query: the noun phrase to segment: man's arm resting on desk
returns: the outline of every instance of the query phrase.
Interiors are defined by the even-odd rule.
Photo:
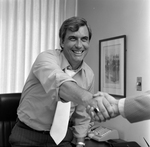
[[[85,145],[85,139],[83,138],[77,138],[76,145],[76,147],[84,147]]]

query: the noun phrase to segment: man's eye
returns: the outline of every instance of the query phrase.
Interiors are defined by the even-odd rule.
[[[70,37],[69,40],[71,41],[75,41],[77,39],[74,37]]]
[[[82,40],[83,42],[87,42],[89,40],[87,39],[89,38],[86,37],[82,38]]]

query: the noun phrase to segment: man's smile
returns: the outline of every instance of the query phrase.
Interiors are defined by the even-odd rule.
[[[85,51],[84,50],[78,51],[80,50],[72,50],[72,52],[78,55],[83,55],[81,54]]]

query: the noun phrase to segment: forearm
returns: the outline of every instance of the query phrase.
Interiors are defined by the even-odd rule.
[[[150,94],[148,93],[144,93],[144,94],[133,96],[126,98],[125,102],[124,107],[125,118],[131,123],[133,123],[146,120],[150,119]]]
[[[91,102],[92,97],[93,99],[93,94],[86,90],[80,87],[74,82],[67,81],[69,82],[65,82],[60,86],[59,91],[59,96],[66,101],[71,101],[76,103],[79,104],[86,106],[90,104]]]

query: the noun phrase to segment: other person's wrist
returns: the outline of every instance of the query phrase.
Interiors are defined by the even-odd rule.
[[[120,99],[118,103],[118,105],[119,113],[124,117],[125,117],[124,110],[124,108],[125,98],[121,99]]]

